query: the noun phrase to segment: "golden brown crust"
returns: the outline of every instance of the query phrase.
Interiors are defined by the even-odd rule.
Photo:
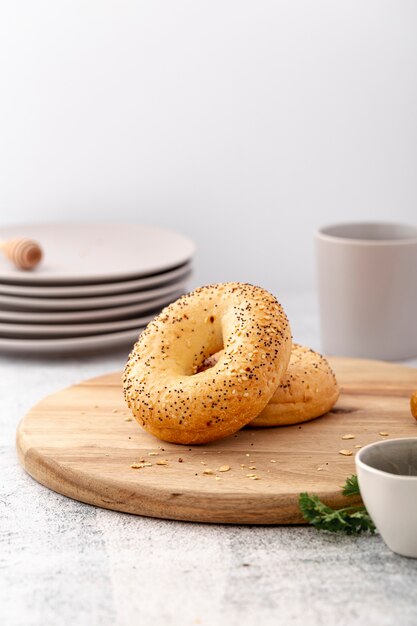
[[[290,362],[284,380],[277,388],[268,404],[258,416],[249,425],[265,427],[296,424],[311,420],[328,412],[336,402],[339,396],[339,388],[334,374],[327,360],[320,354],[308,348],[293,343]]]
[[[334,374],[328,362],[323,356],[309,348],[293,344],[290,360],[287,371],[281,383],[277,388],[269,402],[261,412],[249,425],[259,427],[266,427],[290,425],[305,422],[320,416],[329,411],[336,402],[339,396],[339,388]],[[204,361],[201,369],[205,369],[213,366],[221,356],[222,352],[218,352]]]
[[[133,348],[124,372],[123,383],[126,401],[138,422],[149,432],[164,440],[179,443],[204,443],[230,435],[249,422],[263,410],[285,374],[291,353],[291,334],[288,320],[282,308],[274,297],[263,289],[244,283],[223,283],[199,288],[168,306],[148,325]],[[199,372],[199,367],[205,359],[224,347],[223,353],[215,366],[206,371]]]
[[[413,393],[410,399],[410,406],[411,412],[414,418],[417,420],[417,391]]]

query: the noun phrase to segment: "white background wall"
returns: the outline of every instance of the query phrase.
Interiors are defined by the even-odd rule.
[[[259,283],[271,289],[309,288],[313,283],[312,233],[319,224],[350,219],[389,219],[417,223],[417,3],[413,0],[206,0],[49,0],[2,0],[0,8],[0,224],[37,220],[78,219],[135,220],[177,228],[195,239],[198,245],[197,283],[237,279]]]

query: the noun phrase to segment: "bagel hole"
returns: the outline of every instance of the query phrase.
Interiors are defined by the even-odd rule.
[[[192,350],[184,350],[184,368],[187,375],[195,375],[203,372],[216,366],[223,353],[225,344],[230,333],[226,323],[226,329],[224,323],[224,317],[207,307],[205,313],[204,317],[200,317],[194,325],[195,334],[187,346]]]
[[[202,362],[198,365],[195,373],[198,374],[208,370],[215,366],[218,362],[221,356],[223,349],[223,345],[221,349],[208,356],[204,358]]]

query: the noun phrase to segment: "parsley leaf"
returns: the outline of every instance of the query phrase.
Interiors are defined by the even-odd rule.
[[[357,475],[351,475],[351,476],[347,478],[342,492],[344,496],[360,495],[360,493]]]
[[[339,509],[334,509],[326,505],[315,495],[310,495],[307,493],[301,493],[299,497],[299,506],[304,518],[307,521],[318,529],[333,532],[341,532],[349,535],[358,534],[368,531],[372,534],[375,532],[375,526],[364,506],[351,506]],[[352,475],[347,479],[342,492],[344,496],[360,495],[358,483],[356,475]]]

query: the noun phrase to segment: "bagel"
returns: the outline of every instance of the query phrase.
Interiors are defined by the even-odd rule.
[[[411,412],[414,418],[417,420],[417,391],[413,393],[410,399],[410,406]]]
[[[285,374],[291,354],[291,334],[288,320],[281,306],[271,294],[262,288],[242,283],[225,283],[201,287],[166,307],[142,332],[130,355],[123,374],[123,384],[125,399],[137,421],[144,429],[163,440],[176,443],[193,444],[210,442],[232,434],[248,423],[264,409]],[[205,371],[198,370],[205,359],[222,348],[222,356],[213,367]]]
[[[280,426],[296,424],[311,420],[326,413],[334,406],[339,396],[339,387],[335,376],[328,362],[321,354],[301,345],[294,344],[291,354],[290,362],[284,379],[277,388],[268,404],[249,425],[258,427]]]
[[[249,425],[259,427],[282,426],[296,424],[311,420],[322,415],[330,410],[336,402],[339,396],[339,388],[334,374],[327,360],[320,354],[304,346],[293,344],[288,369],[282,381],[278,386],[269,402],[261,412]],[[221,357],[221,353],[217,353],[205,360],[201,369],[211,368]]]

